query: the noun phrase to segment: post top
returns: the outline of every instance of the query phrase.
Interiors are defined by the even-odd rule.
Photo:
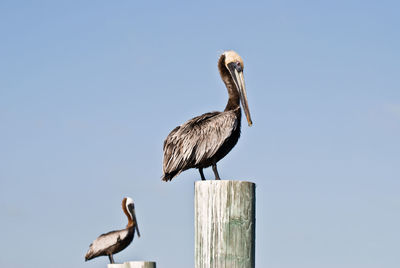
[[[204,185],[208,184],[209,185],[223,185],[230,184],[234,185],[245,184],[251,184],[255,185],[255,183],[250,181],[232,180],[198,180],[200,181],[195,181],[195,185],[200,185],[200,184]]]
[[[109,264],[108,263],[107,268],[156,268],[156,262],[152,261],[129,261],[119,264]]]
[[[125,264],[154,264],[157,262],[153,261],[127,261],[129,262],[125,262]]]

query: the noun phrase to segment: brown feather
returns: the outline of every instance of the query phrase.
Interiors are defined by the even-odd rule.
[[[122,208],[124,212],[128,219],[128,222],[127,227],[130,227],[134,225],[134,222],[131,216],[126,207],[127,198],[125,197],[122,202]]]

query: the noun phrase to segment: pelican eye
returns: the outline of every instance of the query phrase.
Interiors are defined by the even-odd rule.
[[[238,72],[241,72],[243,69],[240,62],[236,62],[236,68]]]

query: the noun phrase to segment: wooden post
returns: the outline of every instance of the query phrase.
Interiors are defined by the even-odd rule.
[[[156,268],[156,264],[155,262],[139,261],[132,261],[130,262],[126,262],[122,264],[108,264],[108,268]]]
[[[194,202],[195,208],[195,268],[255,268],[255,184],[250,182],[240,181],[217,180],[195,181],[195,198]]]

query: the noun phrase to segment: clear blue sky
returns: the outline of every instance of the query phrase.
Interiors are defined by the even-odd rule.
[[[242,126],[242,137],[232,152],[218,164],[221,178],[251,180],[257,184],[257,223],[256,264],[258,268],[371,268],[397,268],[400,262],[399,248],[400,234],[400,5],[398,1],[158,1],[18,1],[2,0],[0,7],[0,267],[53,267],[105,267],[108,258],[99,258],[84,264],[84,257],[89,245],[99,234],[126,226],[126,220],[120,208],[122,198],[129,195],[135,200],[142,238],[134,240],[130,247],[115,256],[116,261],[139,260],[156,260],[159,267],[189,268],[194,265],[193,183],[200,178],[196,170],[186,171],[170,183],[162,183],[162,141],[174,127],[197,115],[225,108],[227,94],[216,67],[219,54],[226,49],[235,49],[245,61],[245,77],[254,127]],[[206,170],[206,177],[212,177],[212,171]]]

